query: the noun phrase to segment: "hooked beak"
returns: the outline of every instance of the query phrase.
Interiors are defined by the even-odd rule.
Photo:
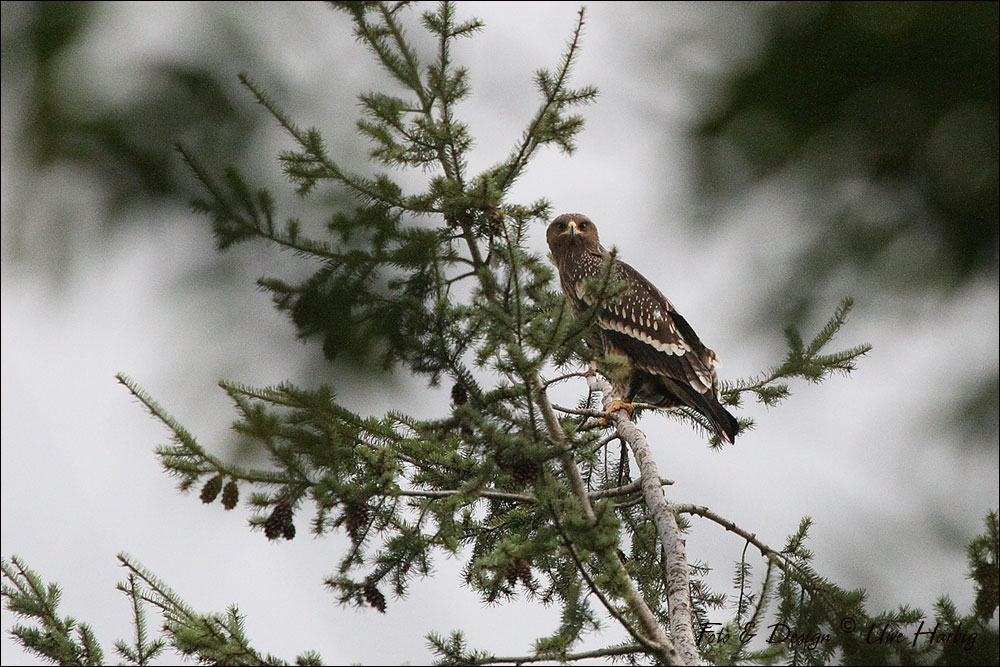
[[[571,236],[575,236],[579,234],[579,231],[577,223],[575,220],[570,220],[568,224],[568,230]]]

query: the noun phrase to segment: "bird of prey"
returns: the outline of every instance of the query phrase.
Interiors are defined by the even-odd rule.
[[[596,319],[596,334],[587,341],[604,353],[615,353],[628,359],[631,369],[628,376],[625,399],[643,401],[663,408],[687,406],[705,417],[722,441],[732,444],[738,430],[737,420],[721,405],[715,368],[718,364],[715,353],[701,342],[690,325],[659,290],[629,264],[615,260],[610,273],[610,282],[621,286],[621,291],[599,307]],[[547,241],[557,267],[564,294],[577,312],[581,313],[596,304],[596,295],[610,255],[600,243],[596,226],[587,216],[573,213],[558,216],[547,228]]]

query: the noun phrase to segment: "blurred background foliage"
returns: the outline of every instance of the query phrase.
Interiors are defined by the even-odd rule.
[[[93,171],[108,188],[108,224],[115,224],[127,218],[127,208],[136,201],[162,197],[190,197],[190,178],[180,172],[173,144],[180,139],[195,144],[204,155],[238,155],[245,146],[253,122],[248,114],[239,112],[230,100],[229,86],[219,78],[222,72],[207,58],[201,67],[182,62],[153,62],[143,69],[143,90],[122,105],[96,96],[84,98],[85,105],[73,104],[73,82],[60,75],[66,58],[73,58],[73,48],[91,26],[98,6],[90,3],[40,3],[30,4],[28,20],[13,23],[12,34],[4,38],[4,58],[9,49],[31,60],[20,63],[30,78],[29,93],[24,100],[29,118],[26,141],[35,167],[41,169],[61,161],[71,162],[80,169]],[[221,35],[228,35],[215,55],[216,63],[254,55],[243,51],[248,41],[228,26],[219,26]]]
[[[808,2],[772,4],[762,15],[762,29],[769,35],[757,60],[725,77],[720,102],[705,109],[696,131],[701,184],[709,201],[721,201],[782,175],[797,179],[810,192],[814,217],[801,223],[814,227],[811,241],[800,249],[794,272],[778,288],[777,306],[791,319],[799,319],[823,283],[846,268],[884,289],[906,292],[935,288],[954,289],[983,276],[997,278],[998,238],[998,4],[993,2]]]
[[[204,12],[217,38],[209,48],[195,43],[183,58],[169,56],[132,63],[112,63],[130,80],[118,82],[125,92],[111,96],[87,74],[101,69],[100,63],[80,63],[80,52],[87,40],[119,38],[101,31],[101,16],[113,8],[90,2],[3,3],[2,62],[5,125],[14,124],[17,132],[4,128],[5,166],[17,166],[16,187],[4,187],[4,257],[57,280],[70,277],[74,258],[89,244],[107,242],[112,232],[124,226],[176,220],[168,211],[188,211],[199,189],[174,150],[175,143],[182,140],[217,167],[249,157],[248,144],[262,118],[246,100],[231,71],[234,62],[260,62],[254,43],[225,12]],[[96,190],[96,227],[93,234],[80,234],[85,197],[68,190],[78,187]],[[44,210],[53,190],[81,200],[78,208],[71,202],[53,212]],[[234,262],[216,257],[215,278],[234,273]],[[162,212],[159,216],[137,215],[154,207]]]
[[[981,275],[996,276],[998,251],[998,4],[994,2],[772,3],[760,15],[758,28],[767,38],[757,58],[716,82],[722,92],[705,106],[693,135],[704,202],[723,202],[778,175],[790,173],[809,187],[815,200],[815,235],[797,259],[798,269],[780,289],[786,315],[798,320],[823,282],[845,265],[894,289],[956,288]],[[101,8],[88,2],[3,3],[4,96],[17,87],[29,154],[18,166],[35,173],[61,163],[91,174],[107,188],[107,225],[128,224],[132,208],[158,198],[185,205],[200,192],[172,148],[181,140],[196,154],[224,165],[248,158],[247,144],[266,116],[252,106],[231,75],[233,68],[267,72],[251,36],[225,12],[205,12],[219,39],[183,59],[152,61],[142,65],[141,88],[123,102],[80,91],[64,70]],[[16,234],[16,222],[4,230]]]
[[[807,201],[796,235],[807,240],[795,249],[761,307],[762,321],[802,322],[826,301],[820,298],[831,281],[845,282],[850,293],[875,291],[901,298],[935,300],[984,280],[996,284],[998,261],[998,70],[998,2],[805,2],[771,4],[760,15],[760,30],[768,36],[757,58],[723,78],[717,102],[706,105],[694,134],[698,181],[704,201],[721,206],[777,181],[785,191],[801,190]],[[995,448],[997,430],[998,383],[995,371],[988,379],[972,377],[960,393],[944,399],[963,443]]]

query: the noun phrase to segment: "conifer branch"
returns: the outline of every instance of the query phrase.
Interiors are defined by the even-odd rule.
[[[587,373],[584,371],[573,372],[564,374],[548,379],[543,379],[542,383],[543,387],[547,388],[552,385],[566,380],[575,378],[586,377]]]
[[[607,416],[607,413],[600,410],[590,409],[571,408],[553,404],[552,408],[559,412],[576,415],[595,418],[603,418]]]
[[[648,624],[648,619],[644,619],[641,613],[639,617],[646,630],[654,629],[659,636],[652,640],[643,635],[620,611],[606,596],[590,575],[583,561],[577,553],[572,540],[561,526],[557,515],[553,511],[553,518],[556,529],[562,537],[566,548],[576,566],[578,572],[611,616],[616,619],[629,634],[648,651],[652,653],[669,665],[677,664],[677,656],[669,639],[664,635],[662,630],[657,623]],[[638,606],[633,601],[641,601],[639,594],[633,587],[625,597],[633,612],[642,608],[644,601]],[[625,575],[626,579],[630,584],[631,580]]]
[[[823,587],[819,585],[812,571],[794,556],[799,552],[796,548],[781,550],[774,549],[759,539],[756,534],[750,532],[706,507],[692,504],[683,503],[681,504],[670,504],[670,510],[675,513],[696,515],[707,519],[738,535],[754,546],[766,560],[799,579],[815,595],[825,595]]]
[[[857,360],[872,350],[872,346],[867,343],[829,354],[820,354],[821,350],[829,343],[846,323],[853,304],[853,298],[844,298],[832,317],[808,345],[804,344],[799,333],[791,326],[784,331],[789,350],[783,363],[756,377],[722,383],[721,392],[726,403],[738,406],[742,392],[755,393],[759,401],[771,407],[790,394],[787,384],[778,381],[787,378],[800,377],[812,382],[819,382],[835,372],[847,374],[855,370]]]
[[[775,560],[768,558],[765,573],[757,598],[757,602],[752,613],[745,626],[759,626],[760,621],[766,609],[772,593],[773,587],[773,575],[775,564]]]
[[[388,179],[370,180],[344,171],[328,157],[320,134],[317,129],[301,130],[279,106],[272,100],[268,94],[245,73],[240,73],[239,80],[299,144],[302,153],[285,152],[280,158],[289,177],[300,184],[299,193],[304,195],[311,191],[321,179],[340,182],[365,201],[373,203],[385,203],[404,210],[415,210],[426,213],[436,211],[414,205],[414,201],[403,200],[397,188],[390,186]]]
[[[671,637],[683,664],[699,664],[701,660],[693,630],[693,617],[691,607],[689,574],[685,548],[676,519],[669,509],[668,502],[662,488],[656,464],[644,434],[634,425],[626,411],[618,410],[611,414],[610,418],[622,439],[629,444],[640,472],[640,480],[644,499],[650,516],[656,528],[664,551]],[[616,398],[608,381],[594,373],[588,377],[588,385],[592,391],[601,393],[606,412]]]
[[[14,625],[10,631],[28,652],[59,664],[78,665],[104,665],[103,652],[89,625],[80,623],[70,616],[59,618],[58,609],[62,592],[56,584],[45,585],[41,578],[16,556],[12,556],[10,562],[3,560],[0,564],[3,576],[9,583],[4,583],[0,589],[6,608],[16,615],[36,622],[39,627],[32,627],[20,624]]]
[[[175,148],[212,198],[208,201],[199,199],[192,202],[195,210],[210,214],[213,219],[213,230],[220,250],[251,238],[261,238],[305,256],[337,260],[342,258],[329,243],[301,237],[298,232],[298,220],[288,220],[284,233],[277,230],[274,219],[274,205],[270,195],[265,189],[254,194],[241,175],[234,169],[227,169],[224,180],[230,191],[225,191],[207,172],[198,160],[181,144],[176,144]]]
[[[770,547],[758,539],[755,534],[748,531],[704,506],[685,504],[670,504],[670,508],[673,512],[700,516],[716,523],[729,531],[738,535],[757,548],[763,558],[770,560],[775,557],[779,566],[783,568],[789,565],[779,551]]]
[[[536,394],[536,400],[543,417],[549,437],[563,452],[560,458],[564,473],[569,481],[572,490],[580,504],[580,509],[590,523],[596,522],[596,517],[580,473],[575,461],[570,453],[571,449],[560,426],[544,389],[540,387]]]
[[[618,435],[616,431],[612,431],[610,434],[603,437],[598,442],[594,444],[594,449],[598,451],[615,440],[620,440],[620,436]]]
[[[132,623],[136,634],[134,643],[130,646],[121,640],[115,642],[115,649],[123,658],[133,664],[143,666],[148,665],[166,648],[166,641],[160,636],[151,641],[147,640],[148,627],[145,616],[145,601],[142,596],[142,590],[135,575],[130,573],[126,583],[119,583],[117,588],[128,596],[131,605]]]
[[[643,479],[638,479],[626,485],[617,487],[590,492],[589,496],[593,499],[624,496],[633,494],[642,490]],[[661,478],[659,481],[661,485],[667,486],[675,483],[671,480]]]
[[[536,83],[543,96],[543,102],[524,135],[519,146],[505,163],[496,169],[499,175],[498,186],[501,191],[506,191],[521,174],[536,149],[543,144],[555,141],[568,153],[573,152],[572,136],[582,128],[582,120],[578,117],[563,118],[560,113],[567,105],[588,104],[597,97],[597,89],[589,86],[575,91],[566,89],[566,84],[577,55],[585,19],[585,8],[581,7],[576,24],[555,76],[544,70],[536,72]]]
[[[129,570],[132,585],[139,581],[146,589],[136,594],[136,600],[150,604],[159,609],[164,619],[164,630],[172,647],[184,656],[193,657],[204,663],[235,665],[287,665],[288,663],[270,654],[261,654],[252,648],[244,632],[243,621],[236,607],[230,607],[225,615],[217,614],[202,615],[195,612],[188,606],[167,586],[126,554],[118,554],[119,563]],[[323,663],[315,652],[301,654],[296,660],[296,664],[318,665]]]
[[[569,88],[584,25],[583,8],[555,70],[535,73],[541,104],[505,159],[476,177],[465,175],[472,138],[455,111],[470,89],[468,73],[452,61],[453,40],[479,31],[481,21],[458,22],[456,3],[443,2],[420,18],[437,45],[428,62],[403,28],[405,2],[333,2],[353,18],[355,34],[405,92],[362,92],[358,131],[372,143],[370,157],[384,166],[427,172],[425,191],[409,194],[384,171],[368,177],[343,169],[316,128],[303,129],[245,73],[239,79],[296,143],[278,159],[302,196],[324,182],[346,189],[361,205],[325,219],[328,238],[308,239],[296,219],[277,225],[274,198],[231,168],[216,180],[185,148],[177,149],[208,194],[193,207],[210,217],[219,249],[259,237],[322,265],[299,285],[268,277],[258,283],[292,319],[301,337],[320,335],[328,358],[345,349],[367,362],[374,354],[386,369],[398,363],[432,384],[452,381],[451,402],[430,420],[393,412],[374,418],[346,409],[327,386],[305,391],[288,383],[258,389],[220,381],[239,413],[233,428],[268,454],[270,469],[247,470],[216,458],[128,377],[117,378],[172,434],[174,445],[156,449],[165,470],[180,477],[183,490],[207,476],[200,499],[232,509],[239,503],[238,484],[252,484],[250,524],[271,539],[295,537],[294,514],[315,505],[311,527],[316,536],[341,528],[351,540],[335,574],[325,580],[341,602],[386,611],[387,595],[405,596],[412,578],[432,575],[435,553],[468,554],[464,581],[492,604],[518,595],[562,605],[561,623],[554,635],[536,640],[534,656],[503,658],[466,650],[460,632],[446,640],[430,634],[431,647],[449,664],[489,664],[645,656],[661,663],[779,661],[786,653],[748,653],[738,646],[699,654],[692,627],[719,598],[700,583],[705,566],[687,563],[681,532],[687,513],[701,516],[742,537],[768,560],[758,597],[750,593],[751,566],[741,560],[735,579],[740,595],[733,624],[758,622],[776,600],[778,620],[806,629],[848,612],[864,619],[863,593],[840,589],[814,571],[806,544],[809,521],[805,519],[780,552],[706,507],[668,502],[645,436],[622,410],[610,415],[593,407],[600,391],[605,409],[614,397],[611,384],[592,373],[568,373],[543,381],[542,374],[573,357],[592,358],[581,342],[602,306],[623,287],[611,274],[616,252],[588,287],[597,297],[594,306],[576,317],[551,289],[552,269],[528,248],[532,226],[550,216],[544,198],[524,207],[505,200],[541,146],[553,144],[569,153],[584,120],[568,110],[596,99],[595,87]],[[251,648],[235,606],[225,614],[198,614],[148,571],[121,554],[129,578],[118,587],[129,597],[136,641],[114,645],[125,661],[147,665],[167,644],[201,662],[217,664],[284,664]],[[103,655],[88,626],[56,616],[59,593],[16,560],[3,564],[7,608],[38,621],[42,629],[15,626],[14,633],[27,649],[66,663],[100,663]],[[788,357],[765,374],[725,385],[726,401],[737,404],[745,391],[770,405],[789,394],[783,379],[799,376],[815,383],[835,372],[849,373],[870,345],[823,353],[847,319],[852,303],[846,299],[811,342],[787,329]],[[977,585],[976,617],[984,624],[996,610],[997,519],[992,513],[987,534],[970,545],[970,562]],[[636,643],[577,653],[567,650],[601,620],[591,594]],[[546,388],[585,374],[590,391],[575,409],[550,404]],[[164,636],[149,640],[144,605],[151,604],[165,618]],[[641,478],[628,482],[628,456],[606,446],[617,438],[630,444]],[[791,655],[792,661],[823,662],[831,655],[805,648]],[[892,625],[914,618],[915,609],[904,608],[879,618]],[[705,427],[704,417],[682,408],[669,412]],[[959,622],[953,604],[940,602],[937,616]],[[319,655],[305,653],[298,664],[320,664]],[[902,664],[916,655],[891,653]]]
[[[625,598],[632,612],[636,615],[649,639],[641,639],[637,632],[632,634],[642,643],[652,642],[656,653],[665,659],[668,664],[674,664],[683,659],[683,655],[675,651],[674,644],[665,633],[649,607],[637,589],[615,553],[606,553],[601,555],[604,566],[613,571],[626,587]],[[536,400],[545,422],[549,438],[565,452],[561,456],[562,468],[588,522],[592,523],[596,522],[596,516],[575,460],[568,452],[568,444],[544,389],[538,379],[538,389],[536,393]],[[581,575],[587,576],[576,556]],[[567,539],[567,548],[572,548]],[[604,605],[611,611],[609,604]]]
[[[474,494],[461,490],[443,490],[431,491],[401,490],[393,494],[402,497],[431,498],[429,499],[446,498],[456,496],[474,495],[479,497],[523,503],[534,504],[538,503],[538,499],[531,495],[511,493],[493,490],[484,489],[475,491]]]
[[[622,656],[628,656],[646,653],[650,650],[648,646],[636,644],[627,644],[620,646],[616,646],[574,653],[565,653],[558,656],[560,662],[567,663],[598,658],[612,658]],[[478,659],[474,664],[480,665],[497,664],[508,664],[518,665],[549,661],[553,660],[552,656],[544,655],[526,655],[522,656],[497,656]]]
[[[421,101],[423,110],[429,108],[430,100],[422,84],[419,64],[405,37],[403,29],[395,17],[395,10],[390,10],[386,3],[380,2],[377,6],[377,10],[381,15],[385,26],[398,52],[398,56],[394,58],[395,64],[390,70],[398,79],[417,94]]]
[[[286,475],[279,472],[257,471],[247,470],[233,464],[228,464],[212,455],[199,444],[192,434],[180,424],[130,378],[120,372],[115,378],[137,399],[146,407],[150,414],[170,429],[176,447],[158,447],[156,452],[167,472],[181,478],[180,487],[185,491],[204,474],[216,474],[245,480],[251,482],[270,484],[281,484],[293,481]]]

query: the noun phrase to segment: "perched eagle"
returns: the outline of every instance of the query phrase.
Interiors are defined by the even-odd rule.
[[[711,424],[721,439],[732,444],[738,430],[737,420],[720,404],[715,353],[703,345],[691,327],[662,293],[636,270],[625,262],[615,261],[611,275],[614,282],[624,282],[623,291],[603,306],[597,315],[597,335],[590,342],[606,353],[616,353],[627,358],[631,364],[626,399],[636,399],[662,407],[688,406],[704,416]],[[599,279],[610,255],[600,244],[596,226],[588,217],[578,214],[562,214],[548,226],[547,241],[555,261],[564,293],[578,313],[594,305],[594,296],[588,292],[589,279]]]

